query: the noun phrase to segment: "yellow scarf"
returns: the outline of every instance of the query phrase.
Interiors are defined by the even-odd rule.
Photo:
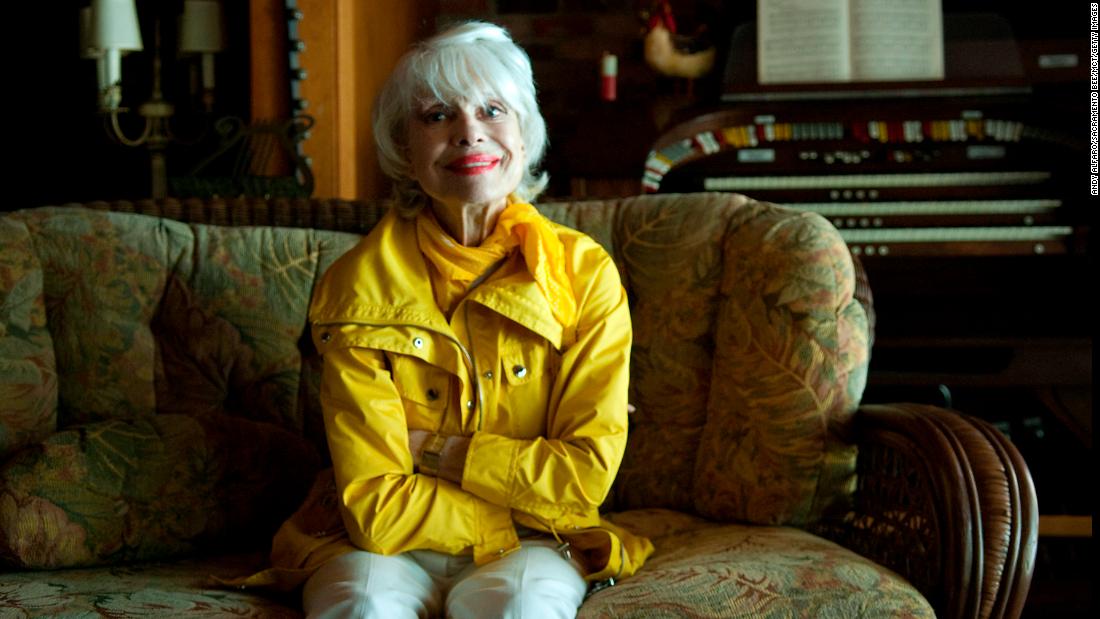
[[[448,314],[468,290],[469,286],[518,246],[524,258],[528,270],[546,299],[556,320],[565,328],[574,325],[577,308],[570,280],[565,270],[563,245],[547,220],[530,204],[512,200],[500,215],[492,232],[478,247],[466,247],[455,241],[440,225],[428,207],[417,216],[417,236],[420,250],[444,278],[440,283],[433,282],[433,289],[438,305]]]

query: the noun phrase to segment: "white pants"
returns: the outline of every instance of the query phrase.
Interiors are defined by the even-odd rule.
[[[574,618],[587,590],[578,566],[558,553],[554,540],[523,539],[520,549],[481,567],[474,565],[471,556],[453,556],[430,551],[412,551],[390,557],[363,551],[355,551],[326,562],[307,582],[303,591],[303,607],[308,619],[399,619],[412,618],[427,619],[444,616],[453,619],[539,619]]]

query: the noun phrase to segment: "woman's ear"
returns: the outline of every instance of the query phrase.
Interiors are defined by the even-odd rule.
[[[407,139],[398,144],[398,153],[401,159],[402,165],[402,173],[410,180],[415,183],[418,182],[416,176],[414,167],[411,161],[411,151]]]

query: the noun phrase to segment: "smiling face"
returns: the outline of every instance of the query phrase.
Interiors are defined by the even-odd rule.
[[[526,154],[517,115],[502,102],[491,100],[485,102],[459,101],[449,104],[431,100],[413,106],[408,123],[408,153],[413,177],[432,200],[434,209],[442,208],[456,214],[470,208],[498,213],[506,204],[508,195],[517,188],[523,176],[526,163]]]

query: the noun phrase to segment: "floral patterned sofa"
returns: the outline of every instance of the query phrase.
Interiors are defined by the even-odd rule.
[[[549,217],[587,232],[606,247],[620,266],[632,306],[635,332],[631,400],[635,405],[628,451],[607,508],[616,520],[652,538],[658,550],[639,574],[589,596],[579,615],[588,617],[1016,617],[1028,590],[1036,541],[1036,502],[1029,475],[1017,451],[986,423],[954,412],[915,405],[860,405],[874,330],[869,293],[845,245],[825,219],[730,194],[692,194],[542,205]],[[319,360],[306,335],[306,308],[316,277],[377,221],[385,205],[332,201],[239,200],[96,203],[32,209],[0,214],[0,617],[299,616],[295,592],[228,588],[218,583],[263,567],[271,533],[302,499],[327,456],[317,400]]]

